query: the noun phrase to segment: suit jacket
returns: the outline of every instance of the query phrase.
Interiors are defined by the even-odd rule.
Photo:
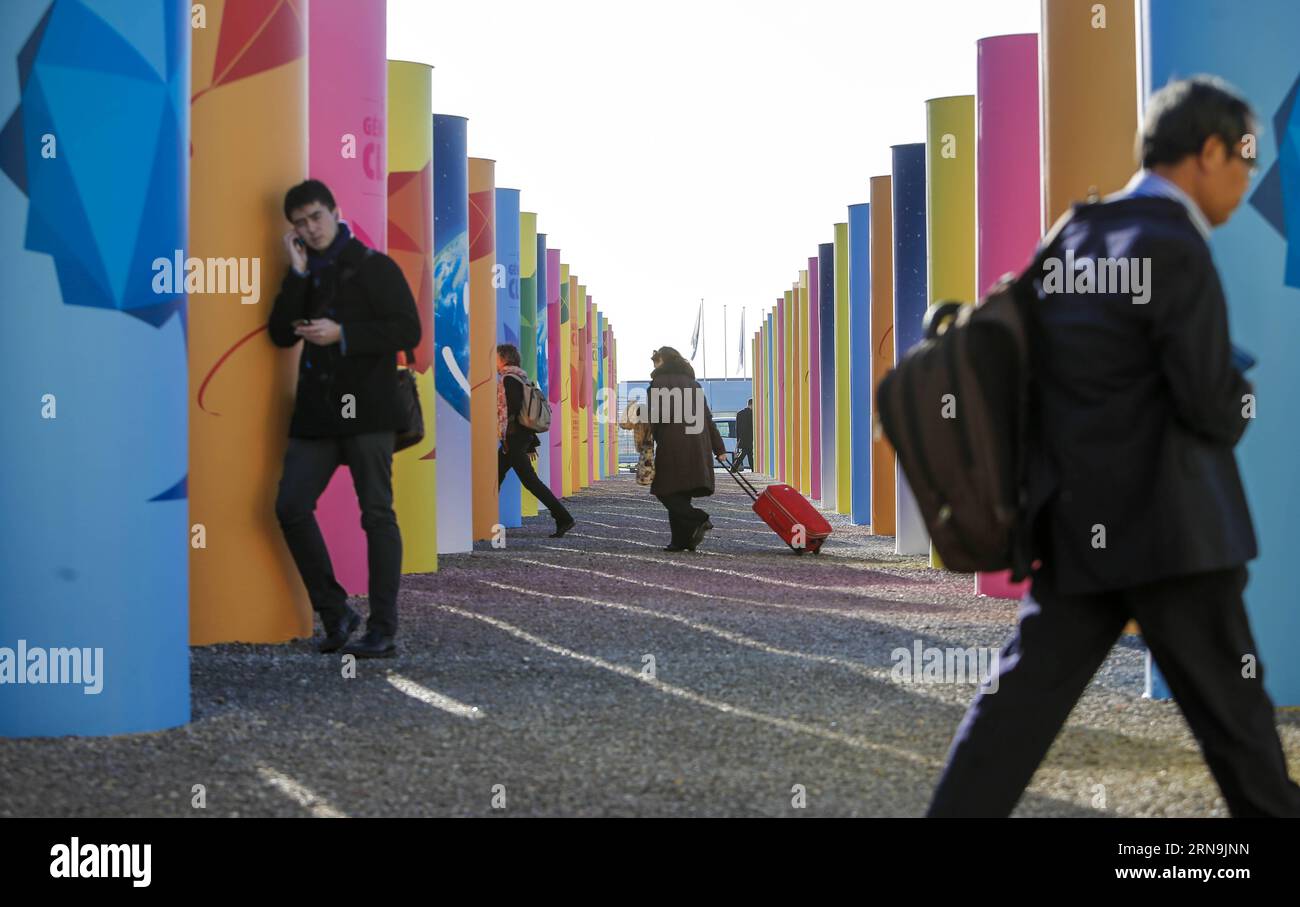
[[[1208,246],[1181,204],[1170,199],[1143,197],[1076,206],[1073,218],[1043,253],[1061,261],[1106,258],[1148,260],[1149,302],[1134,303],[1134,289],[1112,292],[1046,292],[1046,265],[1035,279],[1036,297],[1028,320],[1033,377],[1028,442],[1029,498],[1036,554],[1059,591],[1070,595],[1116,589],[1165,578],[1237,566],[1257,556],[1256,540],[1233,449],[1248,424],[1244,399],[1253,389],[1232,363],[1225,298]]]
[[[303,342],[294,409],[289,431],[291,437],[324,438],[398,429],[402,420],[398,409],[396,352],[413,349],[421,338],[420,317],[403,273],[390,257],[370,249],[353,237],[344,247],[335,262],[316,278],[301,276],[289,269],[270,314],[268,328],[271,339],[277,346],[290,347],[299,342],[292,323],[299,318],[329,317],[342,325],[343,343],[323,347]],[[353,394],[356,412],[350,419],[344,416],[344,394]]]

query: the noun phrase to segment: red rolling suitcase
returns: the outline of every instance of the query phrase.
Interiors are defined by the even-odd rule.
[[[794,488],[784,484],[772,484],[760,493],[748,478],[728,469],[730,474],[753,501],[752,508],[797,555],[808,551],[818,553],[823,543],[832,531],[830,524],[816,508]]]

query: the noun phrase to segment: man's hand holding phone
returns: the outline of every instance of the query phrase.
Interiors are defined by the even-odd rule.
[[[327,346],[339,342],[341,335],[341,325],[329,318],[317,318],[315,319],[304,319],[294,322],[294,332],[306,341],[321,346]]]
[[[283,238],[285,247],[289,257],[291,265],[296,272],[303,274],[307,273],[307,254],[305,245],[297,235],[296,231],[291,230],[285,234]]]

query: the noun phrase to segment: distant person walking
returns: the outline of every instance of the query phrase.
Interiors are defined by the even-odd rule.
[[[647,393],[647,408],[655,442],[654,475],[651,491],[668,510],[671,539],[666,551],[695,550],[712,526],[708,513],[692,505],[692,499],[712,495],[714,491],[714,456],[723,457],[727,451],[690,364],[672,347],[662,347],[652,354],[653,371]]]
[[[749,470],[753,470],[752,452],[753,448],[753,413],[752,406],[753,402],[752,398],[747,401],[746,407],[739,411],[736,416],[737,448],[732,468],[733,472],[739,472],[744,462],[749,460]]]
[[[498,456],[499,489],[508,472],[513,469],[524,488],[546,507],[555,521],[557,527],[550,537],[558,539],[574,527],[575,521],[569,512],[537,475],[532,464],[540,443],[538,434],[520,424],[519,416],[524,396],[524,388],[531,380],[522,368],[519,350],[513,344],[501,344],[496,349],[498,381],[497,395],[498,434],[500,441]]]
[[[1248,105],[1218,79],[1201,78],[1171,83],[1150,98],[1141,136],[1142,168],[1119,196],[1075,207],[1072,218],[1045,249],[1044,274],[1058,269],[1061,260],[1093,265],[1114,260],[1147,271],[1142,287],[1055,286],[1038,277],[1028,327],[1032,371],[1028,490],[1035,556],[1042,562],[1020,607],[1018,633],[1002,652],[997,685],[979,693],[958,729],[929,811],[930,816],[1005,816],[1011,812],[1077,701],[1130,619],[1134,617],[1203,754],[1233,816],[1300,816],[1300,788],[1290,779],[1242,596],[1257,544],[1233,449],[1247,427],[1254,393],[1241,371],[1250,360],[1230,345],[1226,302],[1208,243],[1211,228],[1227,221],[1249,187],[1252,162],[1244,150],[1256,124]]]

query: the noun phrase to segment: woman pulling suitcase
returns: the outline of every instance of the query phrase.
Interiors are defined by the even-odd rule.
[[[671,539],[666,551],[694,551],[712,527],[708,513],[692,505],[692,499],[712,495],[714,491],[714,457],[724,457],[726,450],[690,364],[672,347],[662,347],[652,354],[653,369],[647,395],[647,408],[655,442],[654,475],[651,492],[668,510]]]

